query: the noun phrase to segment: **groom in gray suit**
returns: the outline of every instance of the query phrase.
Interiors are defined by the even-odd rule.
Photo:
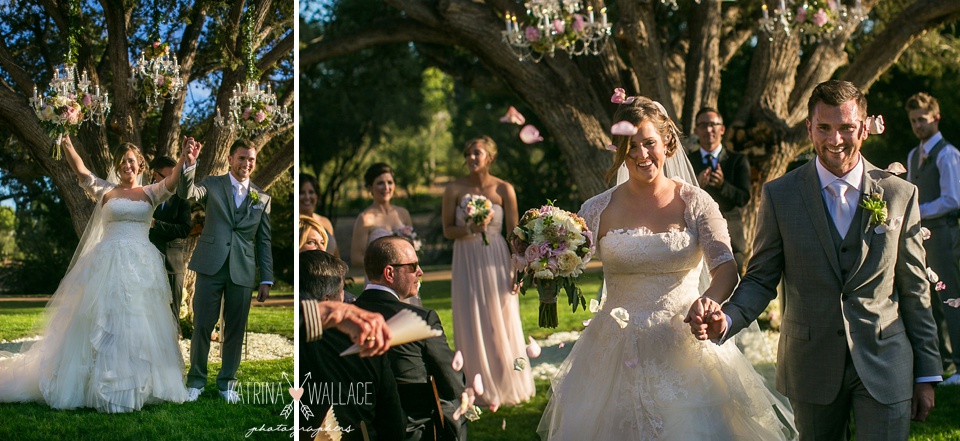
[[[251,300],[251,291],[258,289],[258,302],[266,301],[273,282],[270,215],[270,197],[249,180],[255,168],[257,151],[240,139],[232,145],[228,159],[229,173],[219,176],[209,176],[198,184],[194,184],[196,161],[202,145],[189,138],[185,150],[185,169],[177,188],[180,198],[204,205],[205,211],[205,223],[189,265],[197,274],[194,301],[194,331],[191,344],[190,369],[187,377],[188,401],[196,401],[207,381],[207,362],[212,332],[220,314],[221,301],[223,305],[224,332],[221,370],[217,378],[217,386],[222,397],[230,403],[236,403],[239,398],[234,389]],[[255,278],[259,266],[259,282]]]
[[[916,186],[873,166],[860,155],[860,147],[868,134],[865,122],[867,105],[863,92],[849,82],[833,80],[818,85],[809,99],[807,129],[818,159],[764,185],[753,255],[743,279],[722,311],[713,299],[702,298],[695,302],[687,319],[699,339],[717,339],[721,344],[757,318],[777,295],[777,286],[782,280],[784,287],[782,321],[777,364],[777,389],[791,400],[801,440],[841,440],[849,438],[849,417],[853,409],[858,440],[907,440],[911,417],[922,422],[934,405],[933,385],[943,378],[927,282]]]

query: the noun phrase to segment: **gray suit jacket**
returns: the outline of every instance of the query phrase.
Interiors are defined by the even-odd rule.
[[[829,229],[834,227],[824,204],[814,160],[798,169],[764,185],[753,255],[744,278],[723,310],[732,318],[729,337],[751,323],[777,295],[777,286],[782,276],[785,288],[777,371],[777,389],[789,398],[813,404],[827,404],[833,401],[840,390],[848,348],[857,371],[866,389],[877,400],[886,404],[911,399],[915,377],[942,375],[935,328],[931,312],[929,286],[925,276],[925,258],[920,230],[917,190],[915,186],[866,162],[861,193],[864,197],[878,192],[886,202],[890,220],[902,217],[902,225],[897,229],[878,234],[865,211],[858,229],[852,228],[848,234],[859,234],[860,253],[851,271],[842,279],[836,247]]]
[[[182,175],[177,190],[178,196],[191,202],[202,204],[206,210],[204,227],[188,267],[200,274],[213,275],[219,271],[229,256],[230,275],[232,282],[238,285],[254,288],[262,281],[273,281],[270,215],[271,197],[251,183],[247,197],[238,209],[235,204],[229,175],[209,176],[198,184],[194,184],[195,172],[194,168]],[[254,203],[252,196],[255,192],[259,198],[259,203]],[[260,280],[255,279],[257,266],[260,270]]]

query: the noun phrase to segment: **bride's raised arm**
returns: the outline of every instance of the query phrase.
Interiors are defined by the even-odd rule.
[[[64,135],[62,138],[61,146],[64,152],[64,156],[71,169],[77,176],[79,181],[83,182],[87,180],[91,174],[90,170],[86,168],[81,158],[75,149],[69,135]]]
[[[194,164],[202,146],[201,144],[191,137],[184,137],[181,147],[181,153],[176,164],[173,168],[171,174],[164,179],[164,185],[168,191],[175,192],[178,184],[188,155],[192,155]]]

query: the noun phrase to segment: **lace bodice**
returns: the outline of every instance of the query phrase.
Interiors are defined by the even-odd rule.
[[[149,242],[149,231],[155,207],[172,195],[162,182],[143,187],[145,193],[151,201],[133,200],[115,196],[103,203],[103,197],[117,186],[113,184],[91,175],[89,179],[81,183],[81,187],[101,204],[103,229],[102,242],[123,241]]]
[[[485,230],[488,235],[493,234],[499,234],[503,224],[504,214],[503,207],[498,204],[492,204],[493,210],[493,218],[487,225]],[[464,210],[458,207],[456,211],[456,226],[462,226],[466,225],[465,213]]]
[[[643,327],[646,320],[659,316],[663,319],[668,319],[685,311],[699,292],[700,263],[704,257],[710,270],[722,263],[733,259],[727,229],[718,207],[708,194],[698,188],[684,183],[679,193],[685,204],[684,217],[687,227],[656,234],[644,227],[634,229],[609,231],[598,241],[596,253],[604,261],[604,276],[607,286],[607,296],[604,302],[604,311],[618,306],[626,309],[639,321],[630,321]],[[587,201],[579,212],[593,232],[598,230],[600,216],[610,201],[614,188]]]

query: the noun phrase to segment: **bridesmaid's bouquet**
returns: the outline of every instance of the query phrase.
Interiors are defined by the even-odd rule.
[[[579,306],[586,308],[586,303],[581,290],[576,283],[592,256],[591,250],[593,241],[592,233],[588,229],[584,220],[575,214],[555,207],[549,199],[547,205],[526,211],[511,236],[511,243],[515,252],[513,259],[518,269],[517,280],[521,281],[520,293],[524,294],[530,285],[536,286],[540,297],[539,327],[556,328],[558,324],[557,299],[561,287],[566,293],[574,313]]]
[[[466,194],[463,199],[460,205],[465,213],[467,222],[471,222],[478,225],[488,221],[493,215],[493,207],[489,199],[482,195]],[[481,232],[484,245],[490,244],[485,231]]]

